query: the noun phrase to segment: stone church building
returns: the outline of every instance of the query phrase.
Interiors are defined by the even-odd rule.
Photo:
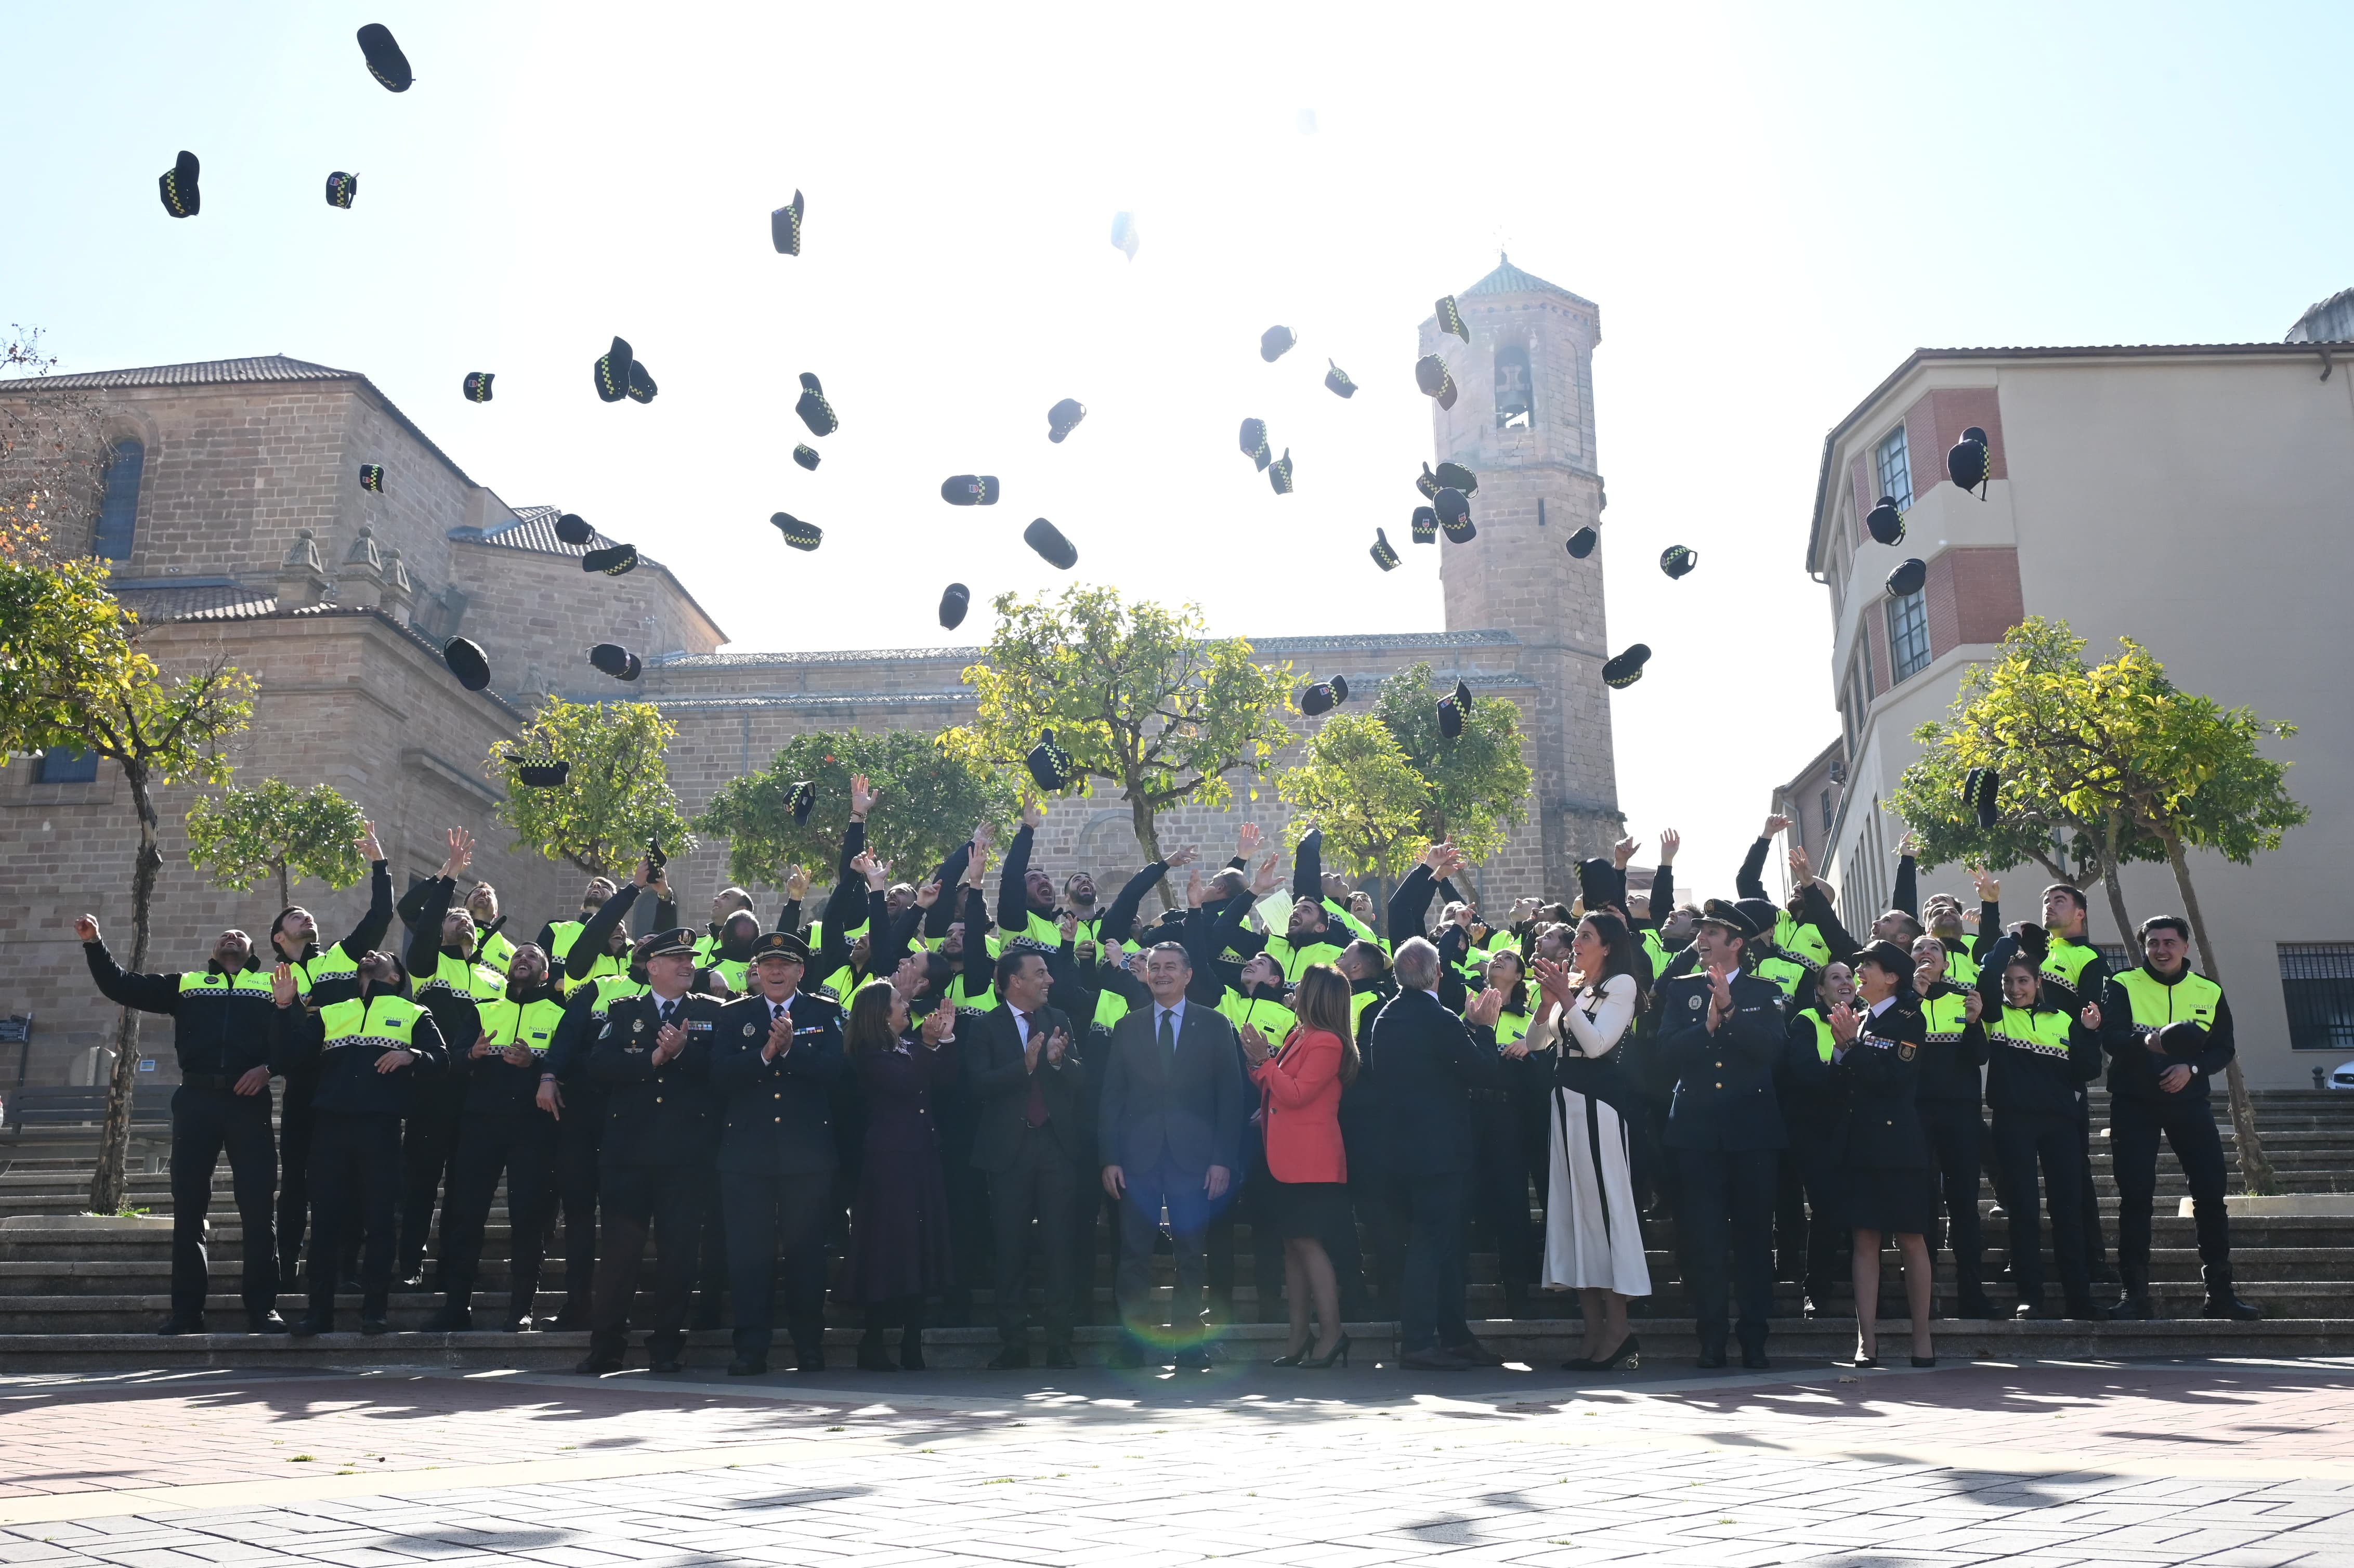
[[[81,390],[103,400],[110,453],[90,551],[110,562],[115,592],[151,626],[143,643],[167,670],[225,658],[258,679],[255,722],[233,745],[239,781],[330,782],[374,817],[398,890],[439,866],[447,827],[465,825],[476,837],[475,874],[495,882],[519,935],[575,906],[584,876],[572,867],[510,852],[482,759],[544,694],[610,699],[611,683],[589,684],[585,649],[605,640],[654,651],[638,692],[678,725],[670,777],[691,816],[729,779],[759,768],[794,735],[849,727],[939,730],[972,714],[961,674],[978,648],[737,653],[684,583],[651,558],[594,596],[579,593],[581,547],[557,539],[554,506],[512,506],[463,471],[362,373],[271,356],[0,383],[9,398]],[[1601,514],[1589,363],[1599,334],[1596,305],[1505,261],[1458,296],[1470,344],[1422,323],[1419,352],[1442,354],[1461,393],[1453,410],[1434,409],[1435,454],[1479,473],[1475,544],[1438,546],[1446,631],[1249,639],[1259,659],[1370,690],[1393,671],[1426,660],[1441,689],[1457,681],[1516,702],[1535,783],[1527,822],[1471,879],[1485,897],[1574,891],[1573,863],[1618,835],[1600,558],[1571,559],[1564,541]],[[22,1083],[90,1082],[114,1015],[90,986],[69,921],[88,910],[127,953],[133,832],[127,789],[95,760],[55,755],[0,768],[0,881],[16,891],[0,908],[0,1013],[35,1019],[21,1061],[0,1046],[0,1097]],[[196,966],[225,926],[262,935],[276,911],[274,887],[224,893],[189,867],[183,821],[196,791],[166,788],[153,969]],[[1123,804],[1100,795],[1057,803],[1040,848],[1042,864],[1116,884],[1142,862]],[[1163,843],[1201,842],[1214,863],[1246,819],[1272,831],[1288,813],[1271,789],[1224,810],[1165,813]],[[684,919],[696,920],[725,875],[725,844],[708,842],[672,864]],[[467,694],[442,669],[440,642],[461,633],[484,646],[496,677],[492,692]],[[365,886],[332,893],[313,882],[293,890],[332,938],[348,929],[365,907]],[[160,1026],[145,1035],[159,1083],[174,1076]],[[384,465],[383,493],[358,488],[359,464]]]

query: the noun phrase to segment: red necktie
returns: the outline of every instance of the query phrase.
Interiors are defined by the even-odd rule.
[[[1043,1127],[1050,1118],[1043,1092],[1043,1082],[1039,1073],[1034,1071],[1029,1076],[1025,1118],[1027,1125],[1033,1128]],[[1032,1036],[1035,1037],[1043,1025],[1037,1013],[1022,1014]],[[1042,1044],[1042,1070],[1044,1048]]]

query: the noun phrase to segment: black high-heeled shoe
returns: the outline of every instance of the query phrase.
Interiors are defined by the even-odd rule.
[[[1296,1364],[1303,1370],[1330,1370],[1337,1363],[1344,1368],[1347,1364],[1352,1342],[1350,1337],[1344,1332],[1335,1344],[1331,1351],[1320,1358],[1312,1358],[1303,1355]]]
[[[1858,1355],[1843,1364],[1854,1369],[1864,1370],[1875,1370],[1881,1368],[1882,1364],[1876,1355],[1871,1356],[1863,1356]]]
[[[1292,1351],[1272,1359],[1269,1364],[1274,1367],[1284,1368],[1294,1368],[1301,1365],[1304,1349],[1299,1351]]]
[[[1937,1359],[1934,1354],[1928,1357],[1914,1356],[1910,1358],[1912,1366],[1915,1368],[1935,1368],[1937,1364]]]
[[[1609,1356],[1594,1361],[1587,1370],[1601,1372],[1639,1370],[1641,1362],[1641,1349],[1638,1336],[1630,1332]]]

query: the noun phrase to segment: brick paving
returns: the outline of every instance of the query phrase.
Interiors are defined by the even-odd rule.
[[[1405,1562],[1924,1564],[2341,1564],[2354,1560],[2354,1361],[2186,1361],[2163,1363],[1992,1365],[1872,1374],[1824,1370],[1724,1380],[1672,1369],[1619,1384],[1575,1387],[1530,1372],[1415,1382],[1387,1371],[1319,1376],[1237,1368],[1180,1382],[1086,1372],[1055,1387],[970,1374],[726,1383],[389,1372],[371,1375],[214,1373],[0,1380],[0,1563],[193,1568],[195,1564],[625,1563],[1119,1563],[1127,1568],[1215,1560],[1337,1568]]]

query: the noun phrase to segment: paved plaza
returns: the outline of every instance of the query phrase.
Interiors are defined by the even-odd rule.
[[[377,1373],[217,1371],[0,1378],[0,1563],[193,1568],[197,1564],[721,1563],[829,1564],[1246,1563],[1336,1568],[1404,1562],[1903,1564],[2347,1564],[2354,1554],[2354,1361],[2243,1360],[1969,1365],[1873,1372],[1815,1367],[1728,1378],[1670,1367],[1606,1386],[1516,1370],[1417,1380],[1382,1369],[1315,1375],[1235,1366],[1195,1374],[831,1374],[756,1380],[387,1370]]]

